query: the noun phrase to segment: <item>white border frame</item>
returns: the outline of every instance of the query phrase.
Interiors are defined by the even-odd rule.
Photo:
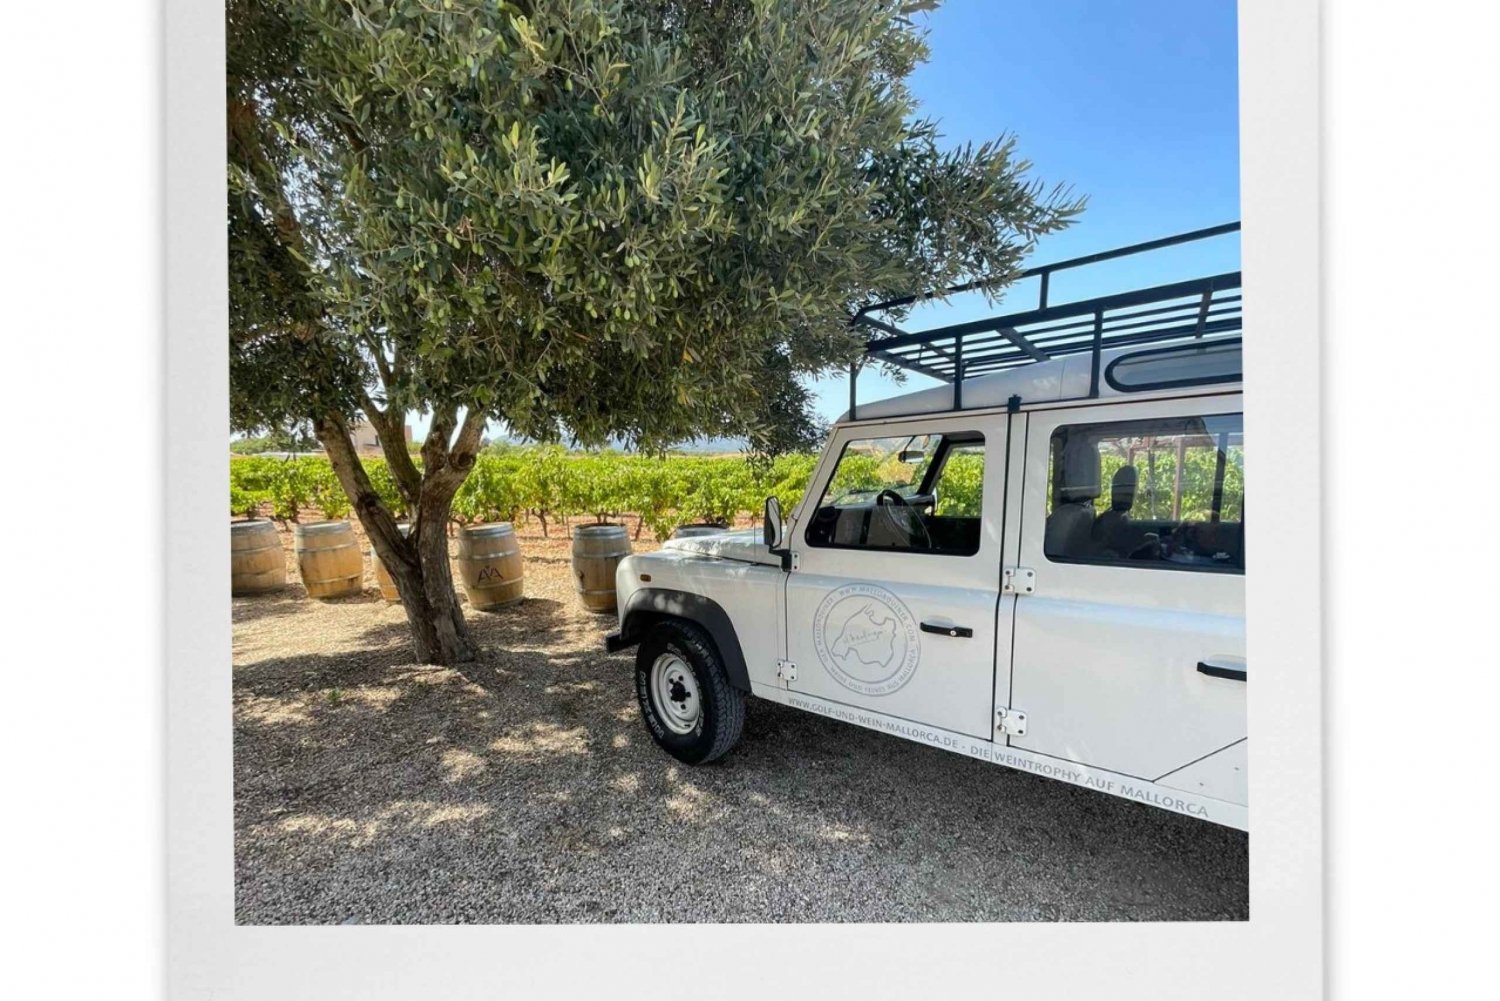
[[[965,990],[1020,992],[1039,998],[1314,998],[1322,989],[1321,726],[1321,528],[1306,512],[1320,509],[1319,6],[1306,0],[1241,0],[1240,39],[1243,252],[1246,297],[1257,332],[1246,348],[1247,424],[1256,440],[1257,478],[1298,484],[1295,493],[1257,495],[1258,526],[1276,526],[1275,550],[1298,554],[1295,573],[1278,564],[1269,539],[1248,551],[1246,620],[1257,680],[1250,694],[1251,919],[1239,923],[694,926],[690,962],[755,971],[753,976],[715,976],[717,996],[938,996]],[[603,993],[612,998],[660,996],[648,972],[654,952],[681,937],[672,926],[562,926],[279,928],[234,926],[228,551],[221,499],[227,468],[227,302],[223,204],[222,10],[205,0],[167,0],[167,429],[168,761],[168,980],[173,997],[228,999],[482,998]]]

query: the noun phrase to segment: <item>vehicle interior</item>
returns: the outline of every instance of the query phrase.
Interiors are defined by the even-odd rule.
[[[977,552],[981,535],[979,493],[982,482],[983,437],[974,433],[849,442],[813,514],[805,536],[810,546],[923,552],[947,555],[971,555]]]
[[[1043,547],[1048,558],[1068,562],[1111,563],[1244,572],[1243,438],[1237,416],[1064,428],[1053,434],[1051,494]],[[1106,455],[1114,467],[1106,496],[1102,482]]]

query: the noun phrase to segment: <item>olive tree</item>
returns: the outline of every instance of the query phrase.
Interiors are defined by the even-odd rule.
[[[472,467],[489,420],[530,438],[594,443],[617,436],[649,450],[701,434],[735,434],[773,450],[809,409],[799,378],[850,361],[860,347],[847,326],[851,308],[865,301],[972,277],[1007,278],[1039,235],[1064,226],[1082,205],[1061,188],[1043,189],[1008,139],[945,149],[933,122],[922,119],[905,80],[927,52],[911,11],[931,4],[871,0],[229,0],[227,85],[232,419],[246,433],[296,420],[310,422],[373,545],[396,581],[421,661],[452,664],[475,656],[448,568],[446,532],[453,496]],[[375,428],[414,528],[403,538],[352,447],[349,426],[361,416]],[[431,413],[431,428],[415,460],[401,432],[408,412]]]

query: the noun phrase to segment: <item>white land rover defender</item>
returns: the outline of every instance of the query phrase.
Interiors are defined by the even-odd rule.
[[[764,529],[683,538],[618,566],[619,631],[608,639],[612,651],[638,645],[635,682],[642,712],[655,742],[684,763],[712,762],[735,745],[750,695],[1229,826],[1248,830],[1244,568],[1244,436],[1242,420],[1240,275],[1235,272],[1059,305],[1046,303],[1048,280],[1057,270],[1238,230],[1233,224],[1031,270],[1042,286],[1038,308],[912,334],[868,314],[912,305],[918,296],[869,308],[855,319],[876,331],[866,356],[934,376],[950,384],[856,407],[852,369],[850,412],[837,422],[800,504],[784,519],[774,498],[767,501]]]

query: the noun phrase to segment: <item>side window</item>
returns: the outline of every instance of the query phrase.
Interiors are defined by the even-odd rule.
[[[1044,551],[1049,560],[1242,573],[1244,569],[1244,440],[1241,414],[1064,426],[1052,433]]]
[[[984,458],[984,437],[975,432],[860,439],[846,444],[809,522],[805,537],[809,546],[904,551],[948,555],[974,555],[979,549]]]

